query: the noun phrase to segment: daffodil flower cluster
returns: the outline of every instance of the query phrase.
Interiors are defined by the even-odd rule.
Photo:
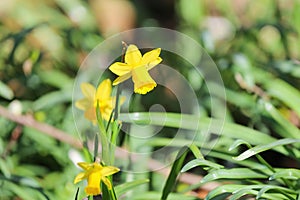
[[[155,49],[142,55],[136,45],[128,45],[123,62],[116,62],[109,66],[110,71],[119,76],[111,83],[111,79],[106,79],[100,83],[100,84],[97,88],[89,83],[83,83],[80,85],[84,98],[76,101],[75,106],[84,111],[85,118],[91,121],[95,125],[99,122],[103,120],[107,122],[114,122],[112,111],[116,108],[116,101],[117,97],[112,96],[112,85],[114,86],[125,81],[131,77],[134,84],[134,93],[145,94],[154,89],[157,85],[150,75],[148,71],[157,65],[163,60],[159,57],[161,50],[160,48]],[[88,184],[85,188],[85,194],[94,196],[102,194],[100,183],[103,182],[106,186],[108,190],[112,190],[112,186],[111,181],[107,177],[118,172],[120,170],[113,166],[106,166],[101,164],[97,160],[96,162],[90,163],[81,162],[77,164],[85,171],[77,175],[74,181],[75,184],[83,180],[87,179]],[[108,143],[109,138],[114,138],[106,131],[109,129],[101,127],[104,123],[98,123],[101,138],[102,153],[109,152],[111,154],[102,154],[102,161],[109,163],[107,160],[111,160],[109,155],[114,155],[114,149],[111,149]],[[123,97],[119,97],[119,105],[123,105],[125,98]],[[118,126],[118,123],[112,123],[112,126]],[[111,132],[112,135],[119,133]],[[119,130],[118,128],[111,130]],[[100,120],[98,113],[100,113]]]

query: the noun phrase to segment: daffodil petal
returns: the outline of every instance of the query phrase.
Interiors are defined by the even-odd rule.
[[[115,74],[119,76],[121,76],[127,73],[129,73],[132,67],[129,65],[125,63],[117,62],[113,63],[109,68],[109,70],[113,72]]]
[[[112,166],[104,166],[101,171],[101,174],[103,177],[111,175],[116,173],[120,171],[120,169],[116,167]]]
[[[127,73],[129,74],[126,74],[117,78],[114,80],[112,85],[114,86],[119,84],[120,83],[125,81],[131,77],[131,73]]]
[[[93,166],[89,163],[84,162],[81,162],[77,163],[78,166],[85,170],[88,170]]]
[[[80,109],[83,110],[84,110],[88,109],[93,102],[86,98],[82,99],[81,99],[75,102],[75,106]]]
[[[112,188],[112,187],[111,183],[109,179],[105,177],[101,177],[103,178],[101,179],[105,185],[106,185],[109,190],[113,189]]]
[[[96,93],[96,99],[101,101],[102,100],[109,99],[111,94],[112,88],[111,84],[111,80],[109,79],[105,79],[105,80],[101,82],[101,83],[98,87]]]
[[[133,45],[129,45],[126,51],[125,58],[125,63],[129,65],[130,66],[136,66],[139,62],[140,64],[141,58],[142,60],[142,55],[138,48],[136,47],[138,46]]]
[[[85,110],[85,114],[84,112],[85,119],[86,118],[93,122],[95,119],[96,121],[96,108],[94,107],[90,107],[89,109]]]
[[[77,176],[76,176],[74,180],[74,184],[75,184],[87,178],[88,175],[84,172],[79,173]]]
[[[141,62],[143,65],[147,65],[148,63],[152,62],[158,58],[161,51],[161,48],[156,48],[158,49],[155,49],[151,51],[144,54],[142,58]]]
[[[151,62],[146,65],[146,69],[149,70],[151,69],[157,65],[161,62],[162,62],[162,58],[158,57],[158,58]]]
[[[94,97],[96,90],[94,86],[89,83],[83,83],[80,85],[82,92],[86,98],[90,99],[94,99]]]

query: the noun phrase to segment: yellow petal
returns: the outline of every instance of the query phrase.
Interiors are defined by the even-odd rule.
[[[106,80],[102,81],[100,85],[98,86],[96,94],[96,100],[102,100],[110,98],[111,92],[112,91],[111,80],[109,79],[104,79]],[[97,101],[96,101],[96,105],[97,105]]]
[[[138,46],[133,45],[129,45],[126,51],[125,58],[125,63],[126,63],[130,66],[135,66],[139,64],[142,58],[142,54],[141,53],[137,47]]]
[[[146,65],[146,69],[149,70],[156,66],[157,65],[162,61],[162,58],[158,57],[158,58],[151,62]]]
[[[92,121],[92,122],[96,120],[96,108],[94,107],[90,107],[90,108],[86,110],[84,114],[85,118],[86,118],[91,121]]]
[[[120,83],[125,81],[131,77],[131,73],[127,73],[129,74],[126,74],[117,78],[114,80],[112,85],[114,86],[119,84]]]
[[[145,66],[141,66],[143,67],[139,67],[132,70],[132,79],[134,83],[134,92],[137,93],[141,94],[145,94],[150,91],[154,89],[157,85],[148,72]]]
[[[86,98],[90,99],[94,99],[94,97],[96,90],[94,86],[88,83],[83,83],[80,85],[82,92]]]
[[[77,163],[78,166],[85,170],[88,170],[93,166],[89,163],[84,162],[81,162]]]
[[[112,187],[111,183],[109,179],[105,177],[104,177],[101,179],[110,191],[112,189]]]
[[[109,121],[109,119],[111,115],[113,108],[111,107],[107,107],[103,109],[101,109],[101,115],[104,120]]]
[[[74,180],[74,184],[75,184],[87,178],[87,174],[84,172],[79,173],[77,176],[76,176]]]
[[[120,171],[120,169],[116,167],[112,166],[104,166],[101,171],[101,174],[103,177],[111,175],[116,173]]]
[[[84,98],[82,99],[81,99],[75,102],[75,106],[80,109],[83,110],[87,110],[92,104],[93,106],[93,103],[90,99]]]
[[[116,62],[112,64],[109,68],[109,70],[113,72],[115,74],[119,76],[121,76],[125,74],[130,72],[132,67],[131,66],[126,64],[127,63]]]
[[[143,65],[147,65],[149,63],[154,61],[158,58],[161,51],[161,48],[156,48],[158,49],[155,49],[151,51],[144,54],[142,58],[141,62]]]

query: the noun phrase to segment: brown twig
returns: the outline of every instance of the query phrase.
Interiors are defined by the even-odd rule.
[[[4,158],[8,155],[10,151],[17,142],[20,137],[22,133],[23,128],[22,127],[21,125],[17,125],[12,132],[11,137],[2,155],[3,159]]]
[[[58,140],[71,145],[72,146],[78,148],[82,148],[82,145],[80,141],[74,138],[68,134],[54,127],[47,124],[36,121],[31,115],[16,115],[12,113],[8,110],[2,106],[0,104],[0,116],[2,116],[10,120],[22,125],[26,126],[31,127],[48,135]]]
[[[36,121],[31,115],[16,115],[12,113],[4,107],[0,105],[0,115],[12,121],[25,126],[31,127],[47,135],[60,141],[68,144],[76,148],[80,149],[84,148],[80,140],[76,139],[67,133],[52,126],[47,124]],[[167,177],[170,172],[170,168],[164,165],[158,161],[150,158],[148,165],[149,170],[154,171],[163,175]],[[197,175],[189,173],[184,173],[179,177],[179,181],[190,185],[198,183],[202,178],[202,176]],[[220,185],[220,184],[216,182],[212,182],[206,184],[202,186],[201,185],[202,189],[210,191]],[[128,152],[121,148],[116,148],[116,157],[121,158],[125,158],[128,156]],[[138,157],[133,157],[133,160],[138,160]]]

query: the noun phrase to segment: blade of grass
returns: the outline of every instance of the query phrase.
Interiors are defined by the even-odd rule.
[[[223,166],[210,161],[202,159],[195,159],[189,162],[185,165],[184,166],[181,171],[181,172],[185,172],[193,168],[200,166],[204,166],[209,167],[215,169],[220,169],[225,167]]]
[[[162,193],[161,200],[166,200],[173,189],[177,178],[183,165],[185,159],[187,154],[187,149],[189,149],[185,146],[186,147],[181,148],[177,155],[176,159],[172,166],[171,171],[164,186]]]
[[[279,193],[285,195],[288,199],[292,200],[295,199],[297,192],[293,190],[278,186],[272,185],[267,185],[262,188],[261,188],[256,197],[256,199],[261,199],[265,193],[269,191],[269,190],[276,191],[276,193]]]
[[[279,169],[281,170],[275,173],[271,176],[270,176],[269,180],[271,180],[283,178],[295,180],[300,180],[300,170],[298,169]]]
[[[116,196],[119,197],[123,194],[133,189],[138,186],[149,182],[149,179],[140,179],[142,180],[137,180],[129,182],[124,183],[115,187]]]
[[[261,173],[257,170],[254,171],[253,169],[243,168],[233,168],[231,169],[220,169],[212,171],[210,173],[203,177],[203,178],[201,181],[201,183],[205,183],[211,181],[219,179],[254,179],[252,178],[259,179],[263,179],[268,178],[268,176],[262,173]]]
[[[250,149],[249,149],[238,156],[233,159],[235,159],[239,161],[242,160],[244,160],[252,156],[262,152],[265,151],[276,148],[276,147],[291,144],[296,143],[300,143],[300,140],[298,139],[285,138],[271,143],[260,145],[257,146]]]

